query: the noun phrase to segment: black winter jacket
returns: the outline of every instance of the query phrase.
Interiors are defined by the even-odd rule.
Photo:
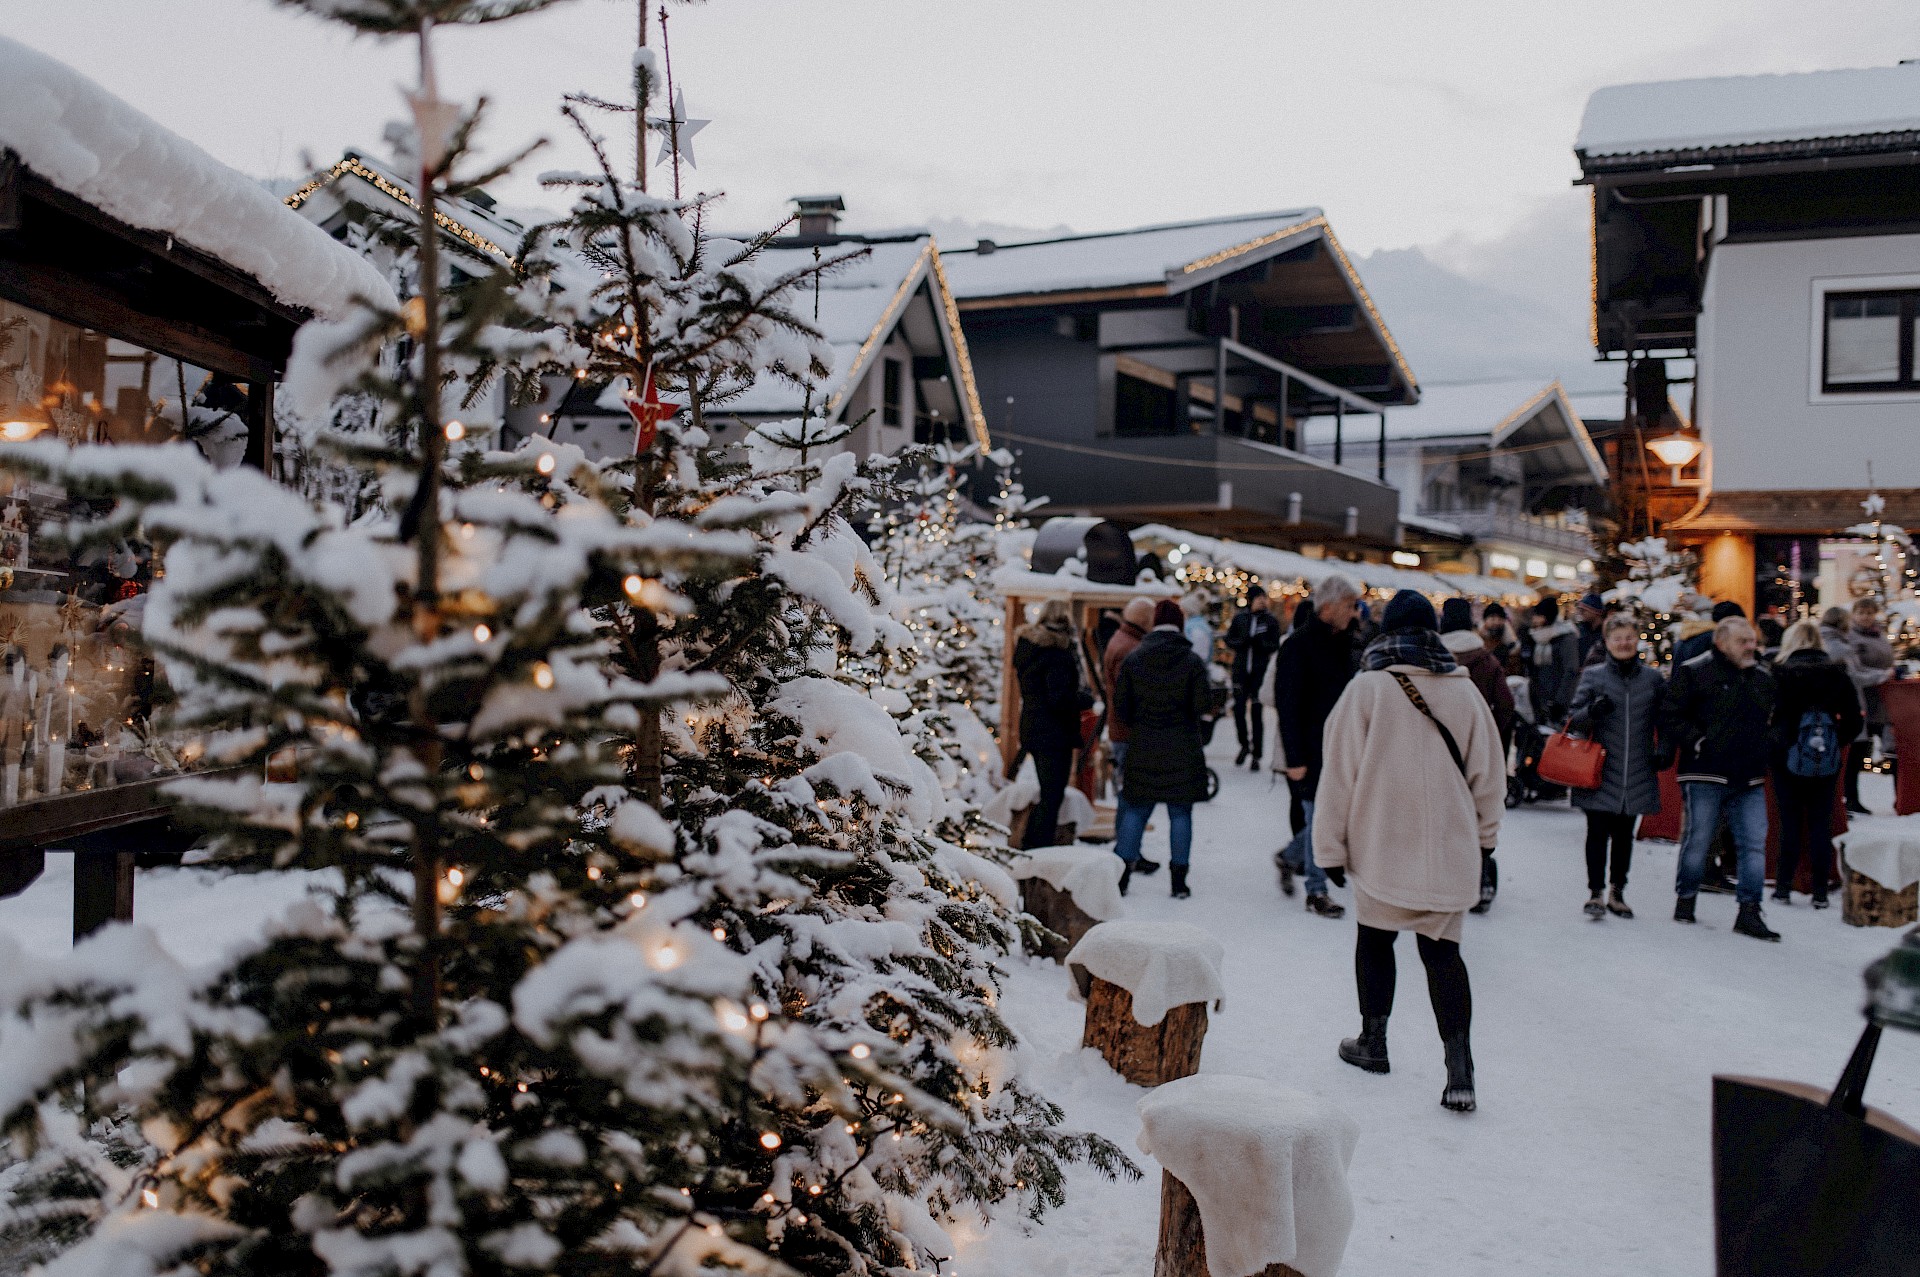
[[[1155,628],[1121,664],[1115,690],[1115,712],[1128,729],[1129,745],[1123,772],[1123,795],[1129,803],[1195,803],[1205,800],[1207,787],[1201,720],[1212,706],[1207,667],[1178,630]]]
[[[1775,695],[1772,677],[1757,664],[1743,669],[1734,665],[1716,648],[1677,667],[1668,688],[1663,723],[1669,738],[1680,746],[1679,780],[1723,783],[1739,789],[1764,784],[1769,758]]]
[[[1081,745],[1080,711],[1093,705],[1091,694],[1082,688],[1071,632],[1061,633],[1033,624],[1020,632],[1012,658],[1021,694],[1020,745],[1030,753],[1071,751]]]
[[[1819,649],[1800,649],[1774,666],[1775,700],[1772,724],[1772,762],[1782,768],[1799,735],[1800,721],[1807,710],[1821,710],[1833,716],[1842,747],[1856,738],[1864,721],[1855,687],[1846,668]]]
[[[1289,767],[1307,767],[1306,779],[1295,783],[1294,792],[1304,800],[1315,796],[1323,759],[1323,739],[1326,721],[1355,673],[1352,638],[1314,615],[1299,629],[1293,632],[1281,649],[1275,672],[1274,700],[1283,750]]]
[[[1270,611],[1256,611],[1246,607],[1232,618],[1225,639],[1225,644],[1233,654],[1230,672],[1233,684],[1257,688],[1265,678],[1269,664],[1281,641],[1281,629],[1278,618]]]
[[[1637,658],[1624,665],[1608,657],[1583,669],[1569,715],[1569,726],[1599,742],[1606,752],[1601,784],[1597,789],[1572,791],[1573,806],[1595,812],[1639,815],[1660,811],[1657,729],[1666,688],[1663,678]],[[1612,707],[1605,713],[1595,713],[1596,704],[1603,695]]]

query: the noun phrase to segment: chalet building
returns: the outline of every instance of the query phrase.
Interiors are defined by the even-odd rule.
[[[997,439],[1019,451],[1026,490],[1050,497],[1056,510],[1171,526],[1268,545],[1381,554],[1398,543],[1400,499],[1385,475],[1381,440],[1387,409],[1418,402],[1421,389],[1323,214],[1311,208],[1010,244],[986,242],[944,255],[979,385]],[[1303,423],[1318,416],[1332,420],[1340,462],[1371,449],[1375,471],[1368,475],[1303,450]]]
[[[1614,485],[1628,519],[1701,549],[1703,590],[1749,608],[1792,610],[1844,602],[1862,587],[1861,568],[1871,551],[1847,530],[1864,522],[1869,486],[1879,488],[1891,523],[1920,525],[1920,449],[1913,444],[1920,389],[1913,334],[1920,319],[1920,65],[1626,85],[1598,90],[1588,102],[1575,150],[1593,194],[1594,343],[1603,357],[1627,360],[1629,397]],[[1690,382],[1693,425],[1669,411],[1669,386]]]
[[[719,440],[740,439],[756,424],[800,417],[806,410],[854,429],[836,448],[859,453],[890,452],[909,442],[989,441],[955,304],[944,275],[939,248],[929,234],[871,237],[839,232],[841,197],[800,197],[797,233],[777,239],[759,260],[770,276],[799,271],[817,260],[847,259],[822,276],[816,297],[810,288],[794,299],[798,311],[819,328],[834,350],[834,371],[810,387],[767,377],[705,416],[705,427]],[[509,405],[498,391],[469,415],[469,432],[497,432],[505,447],[536,434],[578,444],[594,455],[620,455],[633,450],[633,423],[620,398],[627,387],[555,378],[545,399],[530,405]],[[373,212],[418,214],[410,182],[359,152],[350,151],[339,163],[290,195],[287,202],[338,237]],[[527,229],[481,192],[442,205],[438,214],[451,274],[456,277],[516,252]]]
[[[1573,400],[1559,382],[1501,381],[1425,387],[1419,405],[1395,411],[1386,450],[1386,481],[1398,490],[1402,545],[1391,557],[1402,566],[1506,580],[1517,590],[1544,588],[1563,591],[1578,588],[1592,568],[1588,512],[1605,504],[1608,471]],[[1336,448],[1331,424],[1322,418],[1309,425],[1305,447],[1310,456],[1330,460]],[[1602,410],[1613,408],[1618,397],[1609,395]],[[1370,468],[1378,463],[1371,456],[1360,465]],[[1350,449],[1344,464],[1355,465]]]

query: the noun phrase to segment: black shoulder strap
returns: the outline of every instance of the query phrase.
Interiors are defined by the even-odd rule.
[[[1436,726],[1456,766],[1464,779],[1467,775],[1466,763],[1455,738],[1446,725],[1438,719],[1407,675],[1397,671],[1389,671],[1415,707]]]

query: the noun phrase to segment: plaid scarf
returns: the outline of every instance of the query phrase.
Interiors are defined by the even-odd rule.
[[[1393,631],[1380,635],[1364,651],[1362,660],[1365,671],[1378,671],[1394,665],[1412,666],[1437,674],[1448,674],[1457,668],[1457,663],[1436,631],[1419,628]]]

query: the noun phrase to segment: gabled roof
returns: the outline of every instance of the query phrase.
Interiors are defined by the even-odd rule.
[[[838,416],[894,329],[917,302],[929,308],[925,318],[936,332],[958,388],[957,398],[976,441],[988,447],[986,424],[957,310],[942,264],[942,255],[931,235],[909,239],[869,243],[865,254],[826,274],[820,282],[817,326],[834,349],[835,365],[827,380],[813,387],[813,404],[831,419]],[[765,377],[727,404],[727,411],[751,416],[798,415],[806,404],[806,389]],[[779,247],[778,240],[759,259],[766,272],[776,276],[804,268],[813,260],[814,246]],[[820,248],[822,257],[829,260],[862,246],[845,241]],[[814,323],[811,295],[803,294],[795,308],[803,318]]]
[[[1768,159],[1852,149],[1912,146],[1920,130],[1920,64],[1899,66],[1642,83],[1601,88],[1589,98],[1574,148],[1591,172],[1610,159],[1635,166],[1731,159]]]
[[[1006,305],[1176,296],[1315,242],[1323,242],[1369,328],[1396,367],[1411,398],[1418,398],[1418,382],[1366,287],[1319,208],[1305,208],[1078,235],[950,251],[945,258],[962,310],[991,309]]]
[[[452,244],[478,258],[508,264],[527,229],[514,220],[491,212],[472,199],[457,199],[436,204],[435,221]],[[298,212],[317,193],[356,181],[402,209],[417,215],[420,210],[413,183],[378,161],[357,150],[349,149],[336,164],[317,174],[285,197],[285,206]]]
[[[997,245],[986,253],[977,248],[951,250],[946,257],[956,296],[964,300],[994,296],[1152,285],[1179,292],[1212,278],[1219,269],[1234,270],[1295,246],[1326,221],[1318,208],[1306,208]]]
[[[1560,381],[1505,380],[1493,382],[1427,386],[1418,405],[1396,409],[1387,414],[1387,441],[1457,442],[1507,450],[1522,450],[1553,463],[1570,475],[1588,474],[1594,483],[1605,484],[1607,475],[1604,461]],[[1347,426],[1347,443],[1360,457],[1369,457],[1378,428],[1364,419]],[[1333,440],[1334,423],[1326,418],[1313,418],[1306,424],[1307,445],[1321,451]]]
[[[392,303],[385,280],[356,254],[281,206],[257,181],[217,161],[198,146],[163,127],[68,66],[20,43],[0,36],[0,152],[12,151],[37,178],[126,226],[167,236],[254,280],[281,304],[334,318],[348,312],[355,294]]]

